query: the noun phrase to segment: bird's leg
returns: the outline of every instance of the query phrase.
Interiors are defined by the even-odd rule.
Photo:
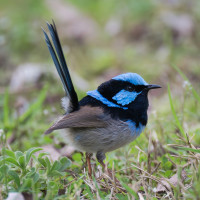
[[[106,167],[106,166],[103,161],[105,161],[103,160],[107,157],[105,157],[105,153],[98,151],[96,155],[96,157],[98,161],[101,165],[103,169],[104,172]]]
[[[88,167],[88,174],[91,179],[92,175],[92,171],[91,164],[90,160],[92,155],[91,153],[87,153],[86,151],[86,160]]]
[[[98,151],[96,155],[96,157],[98,161],[101,165],[103,169],[104,173],[106,173],[112,180],[113,176],[112,178],[112,173],[107,167],[104,162],[103,162],[105,158],[106,158],[105,153],[104,153],[100,151]]]

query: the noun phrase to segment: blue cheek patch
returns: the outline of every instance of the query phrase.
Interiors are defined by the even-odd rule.
[[[135,98],[142,92],[136,93],[138,92],[130,92],[125,90],[121,90],[121,91],[117,93],[114,97],[111,98],[116,101],[118,102],[116,103],[123,105],[121,106],[127,105],[135,100]]]
[[[121,108],[125,110],[129,109],[127,107],[123,107],[116,104],[108,100],[100,94],[97,90],[92,90],[94,91],[88,91],[87,94],[88,95],[98,100],[103,103],[103,104],[108,106],[109,107],[116,107]]]

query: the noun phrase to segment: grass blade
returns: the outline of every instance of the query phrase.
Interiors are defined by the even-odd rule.
[[[183,128],[177,116],[176,112],[174,108],[173,101],[171,96],[171,92],[169,84],[168,86],[168,93],[170,105],[173,116],[175,120],[175,122],[180,131],[183,136],[185,136],[185,133]]]
[[[194,89],[191,83],[184,73],[176,66],[174,64],[172,67],[177,71],[184,80],[190,83],[191,90],[195,98],[200,102],[200,97],[196,90]]]
[[[136,200],[138,200],[139,199],[137,193],[127,185],[125,183],[121,182],[122,186],[133,196],[134,196]]]
[[[196,149],[185,147],[178,147],[178,148],[183,150],[192,152],[196,153],[200,153],[200,149]]]

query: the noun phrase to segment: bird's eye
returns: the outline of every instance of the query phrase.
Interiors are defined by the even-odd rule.
[[[128,86],[127,89],[127,91],[132,92],[135,90],[133,86]]]

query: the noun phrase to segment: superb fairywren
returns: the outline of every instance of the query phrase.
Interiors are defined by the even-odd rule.
[[[104,163],[105,153],[119,148],[131,142],[139,136],[144,129],[147,123],[148,115],[147,117],[148,101],[147,95],[150,89],[160,88],[160,85],[149,85],[142,77],[135,73],[127,73],[119,75],[103,83],[95,90],[87,92],[87,95],[82,100],[78,101],[77,95],[74,89],[63,53],[56,28],[55,24],[47,24],[54,45],[54,49],[48,36],[44,30],[45,39],[51,55],[64,87],[66,94],[63,104],[66,114],[63,116],[48,129],[45,133],[48,134],[57,129],[69,129],[69,133],[68,137],[72,145],[78,150],[86,152],[89,170],[89,174],[91,174],[90,157],[91,153],[95,153],[97,159],[102,166],[105,167]]]

